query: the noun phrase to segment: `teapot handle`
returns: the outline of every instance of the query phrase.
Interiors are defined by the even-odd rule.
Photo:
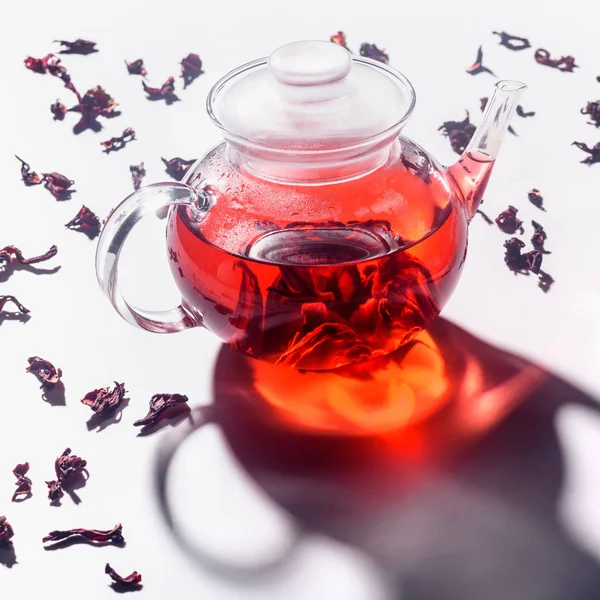
[[[135,225],[145,216],[156,212],[163,208],[178,205],[189,205],[202,214],[208,207],[202,191],[197,192],[189,186],[181,183],[156,183],[144,187],[127,197],[112,213],[106,221],[99,240],[96,253],[96,272],[98,283],[118,313],[130,324],[152,332],[163,333],[171,333],[201,325],[201,317],[194,314],[181,305],[168,310],[152,311],[135,308],[127,302],[120,291],[118,265],[122,249],[127,238]]]

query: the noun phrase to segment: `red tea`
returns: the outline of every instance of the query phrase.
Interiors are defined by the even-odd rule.
[[[329,369],[386,355],[411,339],[436,317],[454,289],[466,252],[467,217],[454,182],[411,141],[396,142],[387,162],[372,172],[355,179],[320,185],[293,185],[268,181],[244,172],[239,174],[226,167],[226,145],[219,146],[208,158],[208,171],[203,172],[204,179],[217,190],[217,202],[200,223],[186,207],[171,211],[167,236],[171,269],[184,299],[184,305],[202,315],[204,324],[225,342],[253,357],[302,369]]]

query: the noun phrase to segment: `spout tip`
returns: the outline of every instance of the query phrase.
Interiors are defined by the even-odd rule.
[[[521,92],[526,90],[528,86],[524,83],[519,81],[513,80],[500,80],[495,85],[495,89],[506,92]]]

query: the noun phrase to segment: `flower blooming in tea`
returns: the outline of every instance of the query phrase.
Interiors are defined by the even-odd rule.
[[[470,66],[465,71],[471,75],[476,75],[485,72],[495,76],[493,72],[482,64],[483,56],[483,51],[481,45],[478,50],[477,56],[475,62]]]
[[[591,120],[587,123],[597,126],[595,127],[600,127],[600,101],[596,101],[594,102],[588,102],[586,107],[583,109],[581,109],[581,113],[589,116]]]
[[[577,64],[576,66],[574,57],[570,56],[566,56],[555,59],[550,58],[550,53],[546,50],[541,48],[536,51],[534,56],[536,61],[540,64],[554,68],[566,72],[573,72],[575,68],[579,68]]]
[[[174,81],[175,83],[174,77],[169,77],[165,83],[160,88],[150,87],[143,80],[142,82],[143,88],[147,95],[147,99],[154,101],[161,100],[165,100],[166,104],[169,105],[176,101],[180,100],[179,99],[174,92],[175,88]]]
[[[138,59],[130,63],[125,61],[127,68],[129,74],[136,75],[140,75],[146,78],[147,72],[143,64],[143,59]]]
[[[69,200],[74,190],[69,189],[75,182],[62,175],[53,171],[52,173],[42,173],[44,186],[58,201]]]
[[[62,54],[76,54],[87,55],[98,51],[96,47],[96,43],[91,41],[80,39],[78,39],[73,42],[62,40],[55,40],[55,43],[59,43],[64,48],[59,52]]]
[[[64,226],[68,228],[85,233],[90,239],[93,239],[99,235],[101,226],[99,218],[88,208],[84,204],[74,218]]]
[[[13,473],[17,479],[16,483],[17,487],[13,494],[12,499],[13,502],[26,499],[30,497],[32,492],[32,481],[27,475],[30,467],[28,462],[19,464],[13,469]]]
[[[54,117],[54,120],[62,121],[67,113],[68,108],[57,99],[55,103],[51,105],[50,110]]]
[[[526,49],[531,47],[530,41],[526,38],[511,35],[505,32],[498,32],[494,31],[493,34],[500,36],[500,44],[511,50],[516,51]]]
[[[600,142],[596,143],[591,149],[587,144],[579,142],[573,142],[573,144],[581,150],[590,155],[580,162],[584,164],[591,165],[600,162]]]
[[[184,89],[203,73],[202,68],[202,61],[198,54],[191,53],[181,61],[181,75],[184,80]]]
[[[14,535],[13,528],[7,520],[6,516],[0,516],[0,547],[6,547],[12,544],[12,539]]]
[[[85,395],[81,402],[89,407],[100,417],[106,417],[115,412],[121,404],[125,396],[126,392],[124,384],[115,382],[115,386],[112,389],[108,387],[93,390]]]
[[[165,418],[167,411],[173,408],[182,406],[188,402],[188,397],[180,394],[164,394],[155,394],[151,399],[149,405],[149,412],[145,417],[134,422],[134,426],[145,426],[154,425],[163,418]]]
[[[24,257],[20,249],[15,246],[7,246],[1,249],[0,250],[0,265],[7,263],[17,263],[25,265],[39,263],[48,260],[56,255],[58,251],[57,246],[53,245],[46,253],[28,258]]]
[[[166,167],[166,171],[174,180],[181,181],[185,176],[190,167],[196,162],[196,159],[186,160],[176,157],[169,160],[161,158]]]
[[[113,544],[118,546],[123,545],[125,541],[122,534],[122,526],[119,522],[112,530],[96,530],[92,529],[78,528],[67,530],[58,530],[52,531],[42,539],[42,543],[56,543],[77,538],[90,543],[92,545],[98,545]]]
[[[141,589],[142,585],[141,584],[142,578],[141,574],[136,571],[125,577],[120,576],[110,565],[109,563],[106,563],[105,569],[105,573],[108,574],[113,581],[113,586],[118,589]]]
[[[522,225],[522,221],[517,218],[518,209],[510,205],[506,210],[499,214],[495,221],[499,228],[504,232],[510,234],[514,234],[518,229],[521,234],[525,232]]]
[[[461,122],[453,121],[444,122],[438,129],[445,136],[449,137],[452,148],[457,154],[462,154],[466,148],[476,130],[476,127],[470,123],[469,111],[466,111],[466,118]]]
[[[106,141],[101,142],[101,144],[104,148],[103,152],[108,153],[122,149],[127,143],[135,139],[135,132],[132,128],[128,128],[123,131],[122,135],[117,137],[113,137]]]
[[[142,180],[146,175],[146,171],[143,162],[138,165],[130,165],[129,169],[132,177],[133,184],[134,190],[139,190],[141,186]]]
[[[542,210],[546,210],[543,207],[543,198],[539,190],[534,188],[528,192],[528,198],[531,203],[538,208]]]
[[[35,172],[31,171],[30,165],[15,155],[15,156],[21,163],[21,175],[22,179],[26,186],[38,185],[42,183],[43,180],[41,176]]]
[[[338,32],[330,37],[330,41],[334,43],[336,43],[347,49],[347,44],[346,37],[343,31],[338,31]]]
[[[54,365],[48,361],[37,356],[33,356],[28,358],[29,365],[25,371],[35,374],[44,387],[51,388],[60,381],[62,374],[61,369],[54,367]]]
[[[385,52],[385,50],[379,49],[375,44],[363,43],[360,47],[359,51],[360,55],[383,63],[388,64],[389,62],[389,56]]]
[[[81,114],[79,122],[74,126],[73,130],[76,135],[88,129],[98,132],[103,126],[98,122],[98,117],[112,118],[121,114],[116,109],[117,103],[100,85],[85,92],[87,93],[82,97],[77,93],[78,100],[78,104],[68,110],[71,112],[76,112]]]
[[[24,315],[28,314],[30,311],[23,305],[19,302],[15,296],[9,295],[0,295],[0,312],[4,310],[6,303],[10,302],[15,305],[20,313]]]

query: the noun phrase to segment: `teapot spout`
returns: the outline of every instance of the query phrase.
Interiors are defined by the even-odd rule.
[[[503,140],[507,132],[510,122],[522,93],[527,88],[526,84],[516,81],[503,80],[496,83],[494,93],[491,99],[487,104],[482,121],[458,162],[448,169],[463,193],[469,218],[473,217],[481,201]]]

